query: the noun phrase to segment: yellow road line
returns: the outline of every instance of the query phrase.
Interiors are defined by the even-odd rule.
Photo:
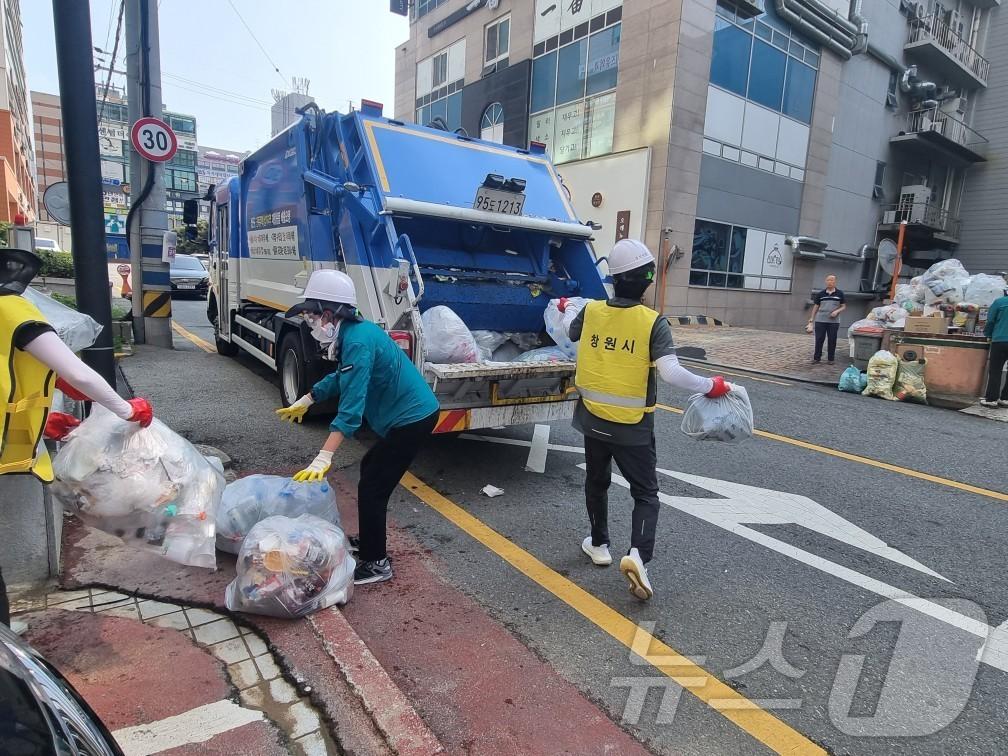
[[[742,377],[752,381],[763,382],[783,386],[789,386],[793,385],[792,383],[771,379],[756,377],[747,373],[742,373],[729,371],[696,363],[688,358],[679,358],[683,362],[689,362],[691,368],[695,368],[724,375],[730,375]]]
[[[173,320],[172,327],[177,333],[188,340],[207,353],[216,353],[216,348],[198,336],[192,333]]]
[[[430,487],[408,471],[400,481],[411,493],[533,581],[551,593],[634,653],[642,655],[659,670],[727,719],[776,752],[794,754],[825,754],[824,750],[785,723],[740,694],[704,669],[662,642],[632,621],[545,564]]]
[[[756,436],[795,446],[831,456],[914,478],[1002,501],[1008,502],[1008,494],[980,487],[880,461],[766,431],[755,430]],[[662,404],[656,404],[658,408],[682,415],[682,409]]]

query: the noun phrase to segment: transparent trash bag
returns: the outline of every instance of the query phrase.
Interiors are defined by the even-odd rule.
[[[924,379],[925,359],[912,361],[900,361],[895,382],[893,388],[894,397],[901,401],[912,401],[927,404],[926,384]]]
[[[119,418],[103,407],[95,405],[91,415],[69,434],[53,463],[56,479],[51,489],[65,509],[93,527],[119,537],[131,545],[154,551],[179,564],[214,569],[216,565],[214,548],[216,514],[225,483],[222,469],[203,456],[187,441],[156,419],[145,429]]]
[[[559,311],[559,299],[552,299],[548,304],[544,314],[545,327],[548,334],[560,349],[566,353],[569,359],[575,359],[577,355],[577,345],[570,340],[563,326],[565,314]],[[579,297],[567,299],[567,309],[583,310],[590,300]]]
[[[494,352],[502,345],[508,341],[509,336],[507,333],[485,330],[474,330],[472,335],[479,349],[481,361],[490,361]]]
[[[22,296],[38,308],[63,342],[74,352],[78,352],[94,344],[102,328],[94,319],[67,306],[28,286]]]
[[[216,534],[216,545],[219,550],[237,555],[246,534],[259,522],[268,517],[277,515],[296,517],[302,514],[310,514],[335,525],[340,526],[340,518],[334,491],[328,482],[297,482],[288,477],[268,475],[251,475],[234,481],[225,487],[218,511]]]
[[[733,384],[733,389],[722,397],[711,399],[702,394],[695,394],[690,397],[682,420],[681,429],[684,434],[698,440],[715,440],[730,443],[737,443],[752,437],[754,430],[754,421],[752,407],[746,390],[737,384]]]
[[[495,349],[492,354],[491,361],[496,362],[513,362],[521,355],[522,351],[513,341],[508,340]]]
[[[571,362],[574,358],[568,355],[566,351],[557,346],[550,346],[536,349],[523,353],[514,360],[515,362],[530,363],[559,362]]]
[[[884,324],[880,321],[870,318],[855,321],[847,330],[848,340],[856,334],[877,335],[881,336],[884,332]]]
[[[893,386],[895,382],[899,365],[899,359],[889,351],[882,350],[877,352],[870,358],[867,371],[868,379],[867,387],[861,393],[866,396],[873,396],[891,401],[896,399],[893,393]]]
[[[861,393],[867,385],[867,377],[855,366],[851,364],[842,374],[838,383],[838,390],[843,392],[856,393]]]
[[[336,525],[309,514],[303,514],[295,518],[280,516],[267,517],[252,527],[241,546],[236,566],[237,576],[226,588],[225,603],[229,610],[286,618],[296,618],[333,605],[347,603],[353,592],[353,575],[356,563],[349,553],[347,540],[342,530]]]
[[[985,274],[978,274],[971,277],[965,289],[964,301],[981,306],[989,307],[994,300],[1002,296],[1008,287],[1008,282],[1004,277]]]
[[[474,363],[480,361],[480,350],[472,333],[458,315],[446,306],[440,305],[431,308],[421,315],[424,329],[424,339],[427,361],[438,364]]]

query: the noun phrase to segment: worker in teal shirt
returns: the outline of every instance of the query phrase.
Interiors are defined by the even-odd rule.
[[[980,403],[987,407],[1008,407],[1008,381],[1002,389],[1002,377],[1006,363],[1008,363],[1008,282],[1004,294],[993,302],[989,309],[984,333],[991,341],[988,369],[988,376],[985,396]]]
[[[312,463],[293,477],[299,481],[322,481],[330,468],[333,455],[345,438],[356,433],[364,421],[382,438],[361,460],[358,494],[359,538],[350,540],[352,548],[357,546],[359,563],[354,574],[355,584],[382,582],[392,577],[392,567],[386,551],[386,514],[390,495],[435,427],[439,410],[437,399],[405,352],[376,324],[364,321],[357,310],[355,288],[349,276],[339,271],[327,270],[313,272],[304,293],[305,302],[290,309],[287,315],[304,314],[312,325],[312,335],[328,350],[328,358],[337,363],[338,369],[315,384],[311,391],[289,407],[276,410],[278,415],[293,422],[301,422],[312,403],[339,398],[339,411],[330,426],[332,432]]]

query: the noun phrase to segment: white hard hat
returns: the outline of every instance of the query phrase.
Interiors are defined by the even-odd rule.
[[[303,294],[303,298],[350,305],[356,307],[357,301],[354,283],[346,273],[335,270],[318,270],[312,273]]]
[[[655,263],[655,258],[646,246],[641,241],[630,239],[622,239],[616,243],[608,257],[609,272],[614,275],[623,273]]]

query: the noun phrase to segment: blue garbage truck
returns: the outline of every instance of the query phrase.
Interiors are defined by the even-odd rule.
[[[419,368],[442,404],[436,433],[558,420],[571,417],[575,396],[573,362],[475,362],[435,365],[426,359],[423,311],[440,304],[451,308],[470,329],[524,334],[544,332],[544,312],[551,298],[580,296],[603,299],[606,290],[591,243],[593,228],[578,221],[562,183],[541,145],[521,149],[382,117],[382,105],[365,101],[357,112],[327,113],[310,103],[299,120],[243,160],[239,174],[211,190],[211,288],[207,307],[220,354],[245,352],[277,372],[285,407],[303,394],[330,369],[302,318],[283,315],[299,299],[313,270],[329,268],[345,271],[355,282],[361,314],[386,329]]]

